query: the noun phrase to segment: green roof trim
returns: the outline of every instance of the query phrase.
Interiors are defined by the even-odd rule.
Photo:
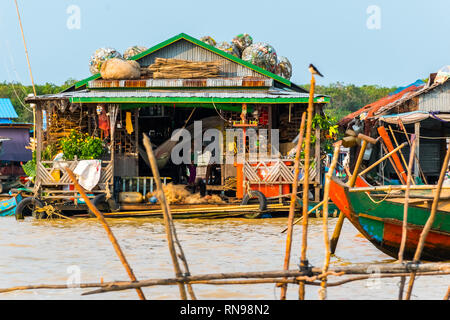
[[[214,109],[216,108],[220,110],[238,112],[242,112],[242,105],[238,104],[220,104],[218,103],[213,105],[212,103],[204,103],[200,105],[191,103],[176,104],[176,108],[194,108],[198,107],[203,108]],[[128,104],[120,104],[121,110],[129,110],[144,107],[149,107],[155,104],[152,104],[126,103]],[[157,105],[172,107],[174,105],[171,103],[158,103]],[[249,105],[247,108],[247,113],[253,112],[253,106]]]
[[[309,97],[295,98],[215,98],[213,99],[209,97],[79,97],[77,98],[73,97],[69,99],[71,103],[114,103],[118,104],[127,103],[159,104],[166,103],[181,103],[179,104],[188,103],[209,104],[213,103],[241,103],[276,104],[303,103],[308,103]],[[329,103],[330,99],[329,97],[316,97],[313,102],[320,103]]]
[[[281,83],[290,87],[293,83],[286,79],[264,69],[250,63],[212,46],[195,38],[184,33],[180,33],[180,34],[166,40],[158,44],[139,54],[129,58],[129,60],[138,60],[156,51],[173,43],[182,39],[186,40],[199,46],[205,49],[215,53],[227,59],[244,66],[275,80]],[[79,88],[87,84],[89,81],[97,79],[101,77],[100,73],[99,73],[80,81],[75,84],[75,88]]]

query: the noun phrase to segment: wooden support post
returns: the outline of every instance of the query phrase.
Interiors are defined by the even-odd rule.
[[[328,232],[328,204],[330,187],[331,179],[333,175],[337,162],[339,155],[340,148],[342,143],[342,139],[335,144],[334,149],[333,157],[328,171],[326,175],[325,185],[324,189],[323,220],[323,230],[325,250],[325,257],[323,269],[321,274],[327,274],[329,266],[331,253],[330,250],[330,244]],[[319,295],[321,300],[326,300],[326,293],[327,277],[323,277],[321,284],[321,290],[319,291]]]
[[[320,159],[321,153],[320,147],[321,141],[321,133],[320,126],[315,127],[315,134],[316,138],[315,145],[315,160],[316,166],[315,187],[315,200],[316,202],[320,201],[320,197],[321,173],[321,163]],[[320,114],[321,109],[320,105],[315,105],[315,114]]]
[[[419,152],[420,148],[420,122],[416,122],[414,125],[415,135],[417,141],[416,144],[415,158],[414,167],[414,176],[415,178],[419,177],[421,167],[420,164],[420,156]],[[426,183],[426,181],[423,182]]]
[[[362,144],[358,156],[354,169],[354,171],[347,184],[350,188],[354,187],[358,176],[358,172],[362,162],[368,143],[376,144],[377,140],[362,134],[358,134],[358,138],[362,139]],[[333,233],[332,237],[330,241],[330,250],[331,254],[334,254],[337,246],[343,224],[345,216],[341,211]]]
[[[115,251],[127,272],[132,282],[136,282],[137,280],[118,242],[103,215],[92,203],[86,194],[84,190],[79,184],[74,174],[71,169],[67,167],[66,170],[76,189],[80,194],[84,200],[89,209],[92,211],[103,226],[113,246]],[[138,295],[141,300],[145,300],[145,297],[141,288],[136,288]]]
[[[398,256],[399,263],[403,263],[403,256],[406,243],[407,235],[407,227],[408,213],[409,197],[411,182],[412,172],[412,168],[414,159],[415,151],[416,139],[414,139],[411,146],[410,151],[410,155],[407,170],[407,181],[405,195],[404,211],[403,215],[402,234],[401,242],[399,251]],[[401,277],[400,287],[399,292],[398,299],[401,300],[403,299],[403,293],[405,281],[406,277]]]
[[[178,258],[174,244],[174,231],[172,227],[171,220],[171,215],[169,209],[163,189],[159,172],[157,162],[152,150],[150,140],[147,135],[143,134],[143,140],[144,146],[147,152],[148,157],[156,184],[157,190],[157,197],[160,201],[163,213],[165,229],[169,250],[171,256],[174,269],[176,277],[179,278],[183,276],[180,267],[179,263]],[[178,283],[180,294],[182,300],[187,300],[186,290],[183,283]]]
[[[299,132],[299,137],[296,148],[296,154],[294,164],[294,179],[292,185],[292,190],[290,202],[287,231],[288,230],[286,241],[286,249],[283,270],[288,270],[289,268],[291,252],[292,240],[293,223],[295,211],[295,207],[297,196],[298,185],[299,169],[300,158],[301,150],[303,144],[304,130],[306,119],[306,114],[307,113],[303,112]],[[283,284],[281,288],[281,295],[280,299],[285,300],[286,298],[287,284]]]
[[[43,141],[43,133],[42,135],[43,130],[42,125],[43,127],[43,116],[42,107],[41,103],[37,103],[39,104],[36,104],[35,115],[35,136],[36,142],[35,140],[36,146],[36,163],[40,163],[42,159]],[[36,170],[36,179],[35,186],[39,185],[41,177],[40,176],[38,168]]]
[[[425,241],[432,226],[435,220],[436,213],[439,202],[440,196],[441,191],[444,179],[448,168],[450,156],[450,142],[447,146],[447,150],[441,169],[436,191],[434,197],[431,209],[430,215],[420,235],[419,242],[412,262],[418,263],[420,260],[422,252],[424,247]],[[406,296],[406,300],[410,299],[411,295],[416,274],[414,270],[410,275],[410,279]]]
[[[309,96],[309,100],[307,112],[307,122],[305,140],[305,152],[304,150],[305,157],[304,172],[303,189],[303,205],[302,212],[303,210],[302,231],[302,243],[300,261],[300,268],[303,269],[308,267],[308,261],[306,256],[307,248],[308,217],[309,188],[309,179],[310,157],[311,138],[312,124],[314,101],[315,79],[314,74],[311,74],[311,83]],[[300,280],[299,285],[299,299],[304,301],[305,295],[305,282]]]

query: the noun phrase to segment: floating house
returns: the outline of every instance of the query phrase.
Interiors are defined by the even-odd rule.
[[[413,174],[417,181],[427,182],[431,184],[437,181],[447,148],[447,141],[450,137],[450,74],[447,67],[436,73],[432,73],[426,82],[419,80],[405,87],[400,88],[387,96],[366,106],[342,119],[339,124],[343,131],[350,130],[360,132],[373,137],[378,137],[381,130],[389,139],[392,147],[386,145],[386,141],[373,148],[373,152],[368,152],[365,158],[367,164],[373,162],[384,154],[403,143],[407,143],[406,147],[402,148],[396,162],[386,162],[386,166],[380,166],[371,172],[373,178],[380,180],[388,179],[402,180],[399,174],[404,176],[407,165],[405,159],[409,158],[411,139],[412,135],[418,138],[416,145],[416,158],[414,162]],[[352,163],[354,163],[359,147],[351,147]]]
[[[182,33],[128,59],[138,62],[141,69],[148,68],[157,58],[178,59],[194,62],[220,62],[220,73],[217,77],[190,78],[156,78],[144,73],[140,79],[104,80],[99,73],[78,82],[72,87],[60,93],[33,97],[28,97],[26,101],[36,105],[37,161],[37,172],[36,183],[40,188],[38,194],[39,199],[48,201],[60,199],[67,200],[67,186],[72,183],[64,171],[56,178],[53,174],[55,162],[43,159],[43,150],[68,135],[72,128],[101,138],[109,151],[101,157],[101,175],[97,185],[91,192],[93,197],[99,194],[115,194],[133,189],[144,194],[154,187],[142,142],[142,133],[148,134],[155,147],[163,145],[169,140],[175,130],[190,125],[197,120],[204,120],[204,129],[208,128],[206,119],[213,119],[211,127],[218,128],[224,132],[228,128],[249,127],[260,129],[279,129],[280,149],[287,148],[298,134],[301,116],[308,106],[309,93],[291,81],[216,48],[186,34]],[[293,160],[285,157],[285,149],[279,159],[261,159],[252,162],[246,158],[242,166],[226,163],[219,164],[206,188],[212,192],[231,192],[233,197],[242,198],[249,189],[261,190],[268,198],[289,193],[293,178]],[[310,176],[311,189],[318,201],[320,193],[320,177],[322,173],[320,154],[320,127],[315,132],[317,137],[311,159],[313,163]],[[163,176],[178,183],[186,183],[181,178],[186,170],[180,165],[175,165],[169,160],[160,167]],[[323,108],[330,100],[328,96],[314,95],[314,113],[321,114]],[[248,148],[246,138],[235,141],[235,148]],[[57,165],[64,163],[71,168],[77,167],[77,161],[63,161]],[[107,116],[108,128],[98,121]],[[223,157],[230,146],[223,144]],[[43,130],[44,116],[47,124],[47,129]],[[157,159],[164,162],[163,156]]]
[[[11,176],[23,175],[23,171],[19,163],[31,160],[32,154],[30,150],[25,148],[30,143],[30,132],[31,124],[17,123],[12,121],[18,118],[18,116],[9,98],[0,98],[0,136],[2,139],[0,153],[0,175],[4,178]]]

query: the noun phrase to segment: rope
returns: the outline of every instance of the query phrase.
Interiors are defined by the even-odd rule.
[[[232,121],[225,119],[218,110],[216,106],[213,101],[213,97],[211,100],[213,105],[216,112],[222,120],[226,121],[224,122],[232,123]]]
[[[58,216],[62,218],[65,218],[69,220],[73,220],[73,219],[63,215],[59,213],[57,209],[56,209],[51,205],[47,205],[41,208],[36,208],[35,211],[38,212],[45,212],[48,216],[48,218],[52,218],[52,215],[54,215]]]
[[[366,194],[373,203],[378,204],[386,200],[391,193],[392,191],[391,186],[389,186],[388,192],[386,194],[382,199],[377,201],[378,200],[374,200],[370,195],[369,192],[365,192]]]
[[[448,137],[433,137],[423,136],[419,135],[419,138],[434,140],[445,139],[449,139],[450,137],[450,136]],[[404,131],[402,131],[394,129],[392,130],[395,132],[401,133],[404,134],[406,133]],[[407,133],[409,135],[414,135],[411,133]]]

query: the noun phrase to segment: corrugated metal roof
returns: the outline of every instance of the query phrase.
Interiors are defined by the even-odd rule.
[[[426,94],[421,94],[419,97],[419,110],[432,112],[435,111],[446,112],[450,112],[450,82],[448,79],[445,84],[439,85],[437,89],[432,90],[428,90]]]
[[[0,98],[0,118],[7,119],[19,118],[9,98]]]
[[[310,94],[291,91],[275,88],[270,88],[270,90],[264,91],[247,90],[225,91],[204,91],[185,90],[168,91],[162,90],[158,91],[152,90],[84,90],[69,92],[64,92],[56,94],[42,95],[37,97],[37,100],[67,99],[72,98],[114,98],[118,97],[125,98],[257,98],[261,99],[274,98],[308,98]],[[322,95],[315,95],[315,97],[326,97]],[[34,100],[34,96],[33,98],[29,98],[26,100]]]
[[[190,79],[155,79],[133,80],[93,80],[88,83],[88,88],[139,88],[172,87],[176,88],[183,87],[271,87],[273,84],[273,79],[267,78],[236,77],[232,78],[212,78]]]

